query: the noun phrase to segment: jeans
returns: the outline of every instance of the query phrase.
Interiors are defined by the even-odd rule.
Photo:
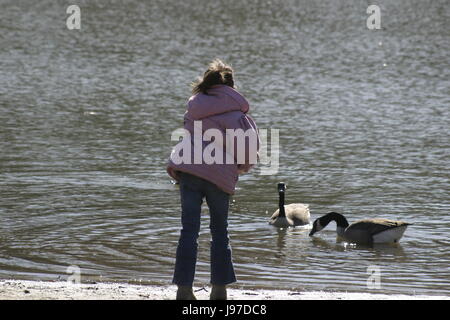
[[[210,228],[212,239],[210,244],[211,274],[211,284],[221,285],[225,285],[236,281],[232,260],[232,256],[227,229],[228,223],[229,195],[210,182],[201,178],[179,171],[180,188],[182,215],[181,217],[182,227],[176,253],[176,259],[173,283],[182,286],[192,286],[194,280],[198,246],[197,240],[200,228],[201,206],[205,197],[210,213]]]

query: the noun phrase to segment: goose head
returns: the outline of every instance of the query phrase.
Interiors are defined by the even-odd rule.
[[[335,221],[337,225],[337,228],[344,230],[348,227],[348,223],[346,219],[342,214],[335,212],[330,212],[325,215],[319,218],[314,221],[313,226],[309,234],[309,236],[311,236],[325,228],[330,222],[331,221]]]
[[[314,221],[313,226],[309,234],[309,236],[312,236],[317,232],[321,231],[324,227],[320,222],[320,218],[319,218]]]
[[[283,192],[283,195],[286,189],[286,187],[285,183],[281,182],[279,183],[278,184],[278,190],[279,194],[282,194]]]

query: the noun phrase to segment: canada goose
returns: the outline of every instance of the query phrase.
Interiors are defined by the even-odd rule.
[[[314,221],[312,229],[309,235],[311,236],[326,227],[330,221],[335,221],[337,226],[336,231],[339,237],[341,237],[348,241],[361,244],[384,243],[395,243],[399,241],[407,227],[410,223],[379,218],[369,219],[364,219],[356,222],[349,225],[346,219],[341,213],[331,212]]]
[[[285,228],[291,226],[297,226],[306,225],[310,223],[310,215],[309,208],[307,204],[297,203],[290,204],[288,205],[284,205],[284,201],[285,191],[286,188],[284,183],[278,183],[279,203],[279,209],[276,210],[270,219],[269,224],[270,224],[276,227]]]

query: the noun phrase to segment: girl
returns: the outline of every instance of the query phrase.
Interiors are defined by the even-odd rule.
[[[170,176],[180,183],[181,206],[182,212],[181,218],[182,226],[176,254],[176,259],[173,283],[178,286],[176,299],[189,300],[195,299],[192,289],[194,279],[197,254],[197,242],[200,226],[201,205],[205,197],[210,212],[211,250],[211,281],[212,287],[210,300],[226,300],[226,285],[236,281],[227,229],[228,223],[229,197],[234,193],[239,174],[248,172],[255,163],[259,146],[259,140],[255,123],[247,114],[249,110],[249,103],[235,88],[232,68],[216,58],[209,66],[203,77],[193,84],[193,96],[189,99],[187,110],[184,116],[184,127],[190,134],[187,142],[191,147],[182,150],[191,154],[182,157],[191,161],[174,161],[176,147],[171,155],[167,169]],[[202,158],[200,163],[194,156],[199,141],[194,143],[199,126],[202,134],[210,128],[223,135],[224,139],[201,139],[202,152],[209,144],[214,144],[214,159],[223,159],[223,161],[206,161]],[[235,129],[236,135],[231,142],[229,138],[227,129]],[[243,132],[245,143],[239,145],[238,140]],[[243,157],[239,157],[239,152],[244,153]],[[233,147],[228,148],[232,141]]]

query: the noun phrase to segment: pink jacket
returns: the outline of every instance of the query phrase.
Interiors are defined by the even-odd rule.
[[[166,170],[173,179],[178,180],[177,171],[182,171],[200,177],[213,183],[227,193],[234,194],[239,173],[248,172],[255,163],[259,146],[259,139],[255,122],[247,113],[249,109],[249,103],[241,94],[231,87],[224,85],[217,85],[208,90],[208,95],[201,93],[192,96],[188,102],[188,107],[184,117],[184,127],[190,135],[190,150],[191,154],[187,156],[192,161],[174,161],[174,153],[179,151],[183,142],[189,144],[189,141],[182,141],[173,150]],[[205,159],[201,158],[201,163],[194,163],[195,145],[200,146],[202,153],[207,146],[214,142],[209,141],[203,137],[200,143],[194,143],[194,120],[197,127],[201,124],[202,134],[209,129],[218,129],[223,137],[223,146],[217,149],[221,154],[217,155],[224,160],[220,163],[205,163]],[[245,139],[245,161],[237,157],[239,150],[237,150],[238,142],[234,137],[234,157],[230,157],[230,152],[226,152],[227,139],[226,134],[226,129],[241,129],[256,136],[256,146],[252,143],[250,138]],[[214,151],[212,154],[217,157]],[[184,150],[178,154],[183,154]]]

